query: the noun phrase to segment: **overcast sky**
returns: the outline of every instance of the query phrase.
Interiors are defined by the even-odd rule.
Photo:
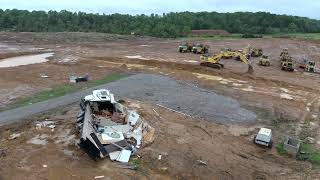
[[[16,9],[39,10],[57,10],[82,11],[94,13],[104,13],[109,14],[113,13],[132,14],[147,14],[156,13],[161,14],[165,12],[190,11],[211,11],[224,12],[247,11],[255,12],[258,11],[265,11],[280,14],[285,14],[309,17],[312,18],[320,19],[320,1],[316,0],[0,0],[0,9],[11,9],[16,8]]]

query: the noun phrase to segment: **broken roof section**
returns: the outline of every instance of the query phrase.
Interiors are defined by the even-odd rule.
[[[121,104],[115,101],[114,95],[105,89],[95,90],[91,95],[85,96],[80,105],[82,112],[79,113],[77,117],[77,125],[79,128],[81,136],[79,146],[86,151],[90,157],[94,159],[107,157],[108,155],[111,160],[122,162],[128,162],[131,156],[135,154],[137,150],[148,143],[153,142],[155,129],[150,126],[135,110],[129,110]]]
[[[84,100],[86,101],[84,102],[101,102],[108,101],[113,104],[116,103],[114,97],[114,96],[109,90],[105,89],[102,89],[98,90],[94,90],[92,94],[90,95],[85,96]]]

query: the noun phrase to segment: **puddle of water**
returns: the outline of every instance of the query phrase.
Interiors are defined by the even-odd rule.
[[[4,68],[13,67],[19,66],[32,64],[41,63],[49,61],[47,58],[52,56],[55,53],[44,53],[42,54],[32,55],[20,56],[16,57],[8,58],[1,60],[0,61],[0,68]]]

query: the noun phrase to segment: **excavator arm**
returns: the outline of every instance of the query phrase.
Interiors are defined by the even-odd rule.
[[[248,65],[248,73],[252,73],[253,72],[253,68],[250,62],[247,58],[246,55],[240,52],[227,51],[211,56],[201,56],[200,61],[201,59],[201,61],[200,65],[205,66],[211,67],[213,68],[217,68],[219,69],[223,67],[223,66],[224,65],[219,63],[221,59],[226,58],[235,57],[239,57],[242,62]]]

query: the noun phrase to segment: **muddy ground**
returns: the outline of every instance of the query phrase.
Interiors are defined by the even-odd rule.
[[[152,178],[167,179],[289,179],[314,179],[320,177],[318,167],[306,162],[297,161],[292,158],[279,155],[275,148],[270,150],[252,145],[252,137],[259,127],[268,127],[274,130],[275,145],[288,135],[304,140],[312,138],[315,146],[320,147],[319,119],[320,103],[319,92],[320,79],[318,75],[299,72],[285,72],[280,70],[278,57],[282,48],[289,48],[289,52],[297,59],[309,57],[319,63],[320,43],[286,39],[270,39],[209,40],[195,41],[209,44],[213,53],[218,52],[224,47],[235,49],[241,48],[249,44],[255,47],[262,47],[265,53],[271,57],[272,67],[261,67],[257,65],[258,57],[251,60],[255,70],[254,74],[245,74],[247,66],[235,60],[223,60],[226,69],[218,70],[198,66],[199,55],[184,53],[177,53],[177,46],[181,40],[167,40],[151,38],[117,36],[89,33],[54,33],[48,34],[18,33],[0,33],[0,53],[2,58],[32,53],[55,52],[49,62],[23,66],[0,69],[0,92],[1,106],[5,106],[22,97],[63,84],[67,84],[69,75],[74,73],[83,74],[88,73],[94,80],[115,72],[160,74],[164,78],[168,77],[188,85],[189,90],[180,85],[175,95],[170,93],[166,99],[168,106],[172,105],[171,98],[183,98],[183,91],[191,93],[198,88],[210,94],[199,96],[199,103],[212,104],[212,113],[234,115],[233,110],[226,108],[214,108],[218,105],[223,106],[220,101],[215,102],[210,93],[231,98],[238,102],[241,108],[258,116],[254,121],[239,123],[220,123],[219,118],[190,117],[175,113],[156,106],[150,88],[135,92],[146,92],[145,97],[141,94],[128,94],[125,98],[129,99],[151,125],[156,128],[156,138],[153,144],[140,151],[140,158],[131,161],[140,164],[137,171],[122,169],[108,159],[97,162],[91,161],[75,144],[77,134],[74,129],[74,116],[78,109],[76,104],[32,118],[28,118],[24,123],[2,126],[0,130],[1,137],[0,154],[0,179],[91,179],[95,176],[105,175],[106,179],[125,179],[129,178],[146,179]],[[52,119],[56,124],[54,131],[46,128],[36,130],[34,121]],[[200,112],[190,106],[179,106],[182,100],[170,107],[193,115]],[[23,133],[14,140],[8,140],[13,133]],[[167,92],[160,89],[153,92],[165,96]],[[40,74],[46,74],[51,78],[42,78]],[[144,97],[137,101],[134,97],[138,95]],[[205,161],[207,165],[200,164],[198,160]],[[160,117],[156,115],[153,108],[159,113]],[[164,158],[158,160],[160,153]],[[33,144],[34,140],[41,144]]]

